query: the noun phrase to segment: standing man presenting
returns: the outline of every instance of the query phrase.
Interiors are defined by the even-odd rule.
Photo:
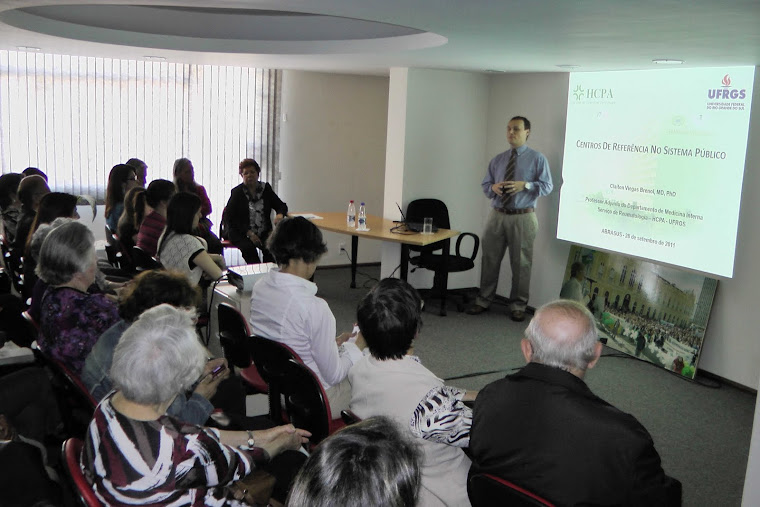
[[[492,158],[487,173],[481,184],[484,193],[491,201],[492,208],[487,221],[483,237],[483,249],[480,292],[475,304],[467,310],[467,314],[476,315],[487,310],[494,298],[498,282],[500,265],[508,247],[512,277],[510,298],[510,315],[513,321],[524,321],[529,294],[533,249],[533,244],[538,228],[537,220],[534,212],[537,198],[548,194],[554,189],[546,156],[525,145],[530,133],[531,122],[523,116],[515,116],[509,122],[507,128],[507,140],[512,148]]]

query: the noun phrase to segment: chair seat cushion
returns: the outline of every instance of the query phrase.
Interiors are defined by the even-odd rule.
[[[439,254],[427,254],[421,256],[415,257],[409,260],[413,265],[434,271],[441,271],[446,270],[450,273],[466,271],[474,267],[474,262],[469,258],[461,256],[450,255],[448,259],[448,270],[444,262],[443,255]]]

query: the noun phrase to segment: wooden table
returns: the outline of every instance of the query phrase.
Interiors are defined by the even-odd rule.
[[[317,213],[291,213],[291,215],[310,214],[316,215],[323,218],[311,220],[315,225],[324,230],[352,236],[351,247],[351,288],[356,288],[356,272],[358,248],[358,241],[360,237],[370,239],[400,243],[401,250],[400,279],[407,280],[409,257],[409,246],[424,246],[443,241],[443,254],[446,264],[448,260],[451,238],[459,234],[459,231],[448,229],[440,229],[433,234],[411,233],[395,233],[390,230],[399,224],[391,220],[372,215],[367,215],[367,223],[368,231],[361,231],[347,226],[346,213],[342,212],[337,212]]]

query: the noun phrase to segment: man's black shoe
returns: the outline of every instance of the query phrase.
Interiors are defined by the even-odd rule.
[[[514,310],[512,311],[511,312],[510,317],[513,321],[518,322],[523,322],[525,319],[525,312],[521,310]]]
[[[480,305],[475,304],[470,307],[466,309],[465,313],[469,314],[470,315],[478,315],[487,311],[489,309],[488,308],[480,306]]]

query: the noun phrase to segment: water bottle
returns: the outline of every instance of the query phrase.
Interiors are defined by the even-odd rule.
[[[347,214],[347,227],[352,228],[356,228],[356,211],[354,201],[350,200],[348,207]]]
[[[360,205],[359,211],[358,226],[357,230],[366,230],[366,215],[365,204],[363,201]]]

